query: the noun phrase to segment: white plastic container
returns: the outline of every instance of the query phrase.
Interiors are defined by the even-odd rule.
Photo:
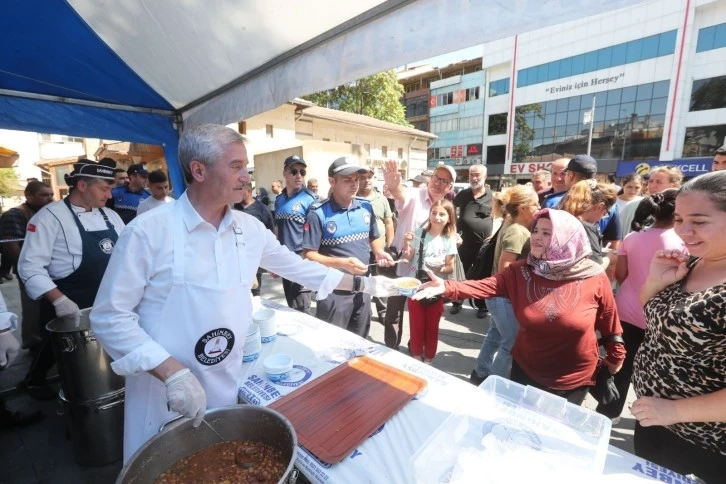
[[[452,483],[481,482],[484,469],[487,483],[536,482],[593,482],[603,473],[611,427],[609,419],[583,407],[568,403],[565,399],[528,386],[524,386],[499,377],[489,377],[480,387],[481,391],[464,402],[461,409],[445,420],[412,459],[417,483]]]
[[[254,312],[252,316],[253,322],[259,326],[260,334],[262,343],[269,343],[275,340],[277,334],[276,311],[270,308],[264,308]]]
[[[269,380],[276,383],[282,381],[287,378],[288,375],[293,366],[293,360],[291,356],[283,354],[276,354],[266,358],[263,362],[264,369]]]
[[[259,325],[255,323],[251,323],[245,340],[245,344],[243,348],[243,362],[255,361],[259,356],[262,347],[261,344],[261,338]]]

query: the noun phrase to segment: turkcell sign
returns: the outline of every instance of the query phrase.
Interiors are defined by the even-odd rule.
[[[694,177],[711,171],[712,163],[712,158],[686,158],[667,161],[654,160],[646,161],[622,161],[618,163],[616,176],[621,177],[625,176],[631,173],[637,173],[643,176],[648,176],[652,168],[664,165],[675,166],[679,168],[685,177]]]

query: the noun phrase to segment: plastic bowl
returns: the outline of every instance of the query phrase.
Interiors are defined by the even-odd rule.
[[[397,278],[395,282],[398,289],[399,294],[403,296],[410,297],[415,294],[422,283],[418,279],[411,277],[400,277],[402,278]]]
[[[430,267],[435,269],[439,269],[445,265],[445,259],[441,257],[428,257],[423,259],[426,265]]]
[[[260,334],[262,343],[269,343],[275,340],[277,333],[276,310],[269,308],[264,308],[258,310],[253,313],[252,318],[253,322],[259,326]]]
[[[276,354],[266,358],[263,362],[264,369],[269,380],[273,382],[278,382],[284,380],[288,375],[293,366],[293,360],[291,356],[283,354]]]

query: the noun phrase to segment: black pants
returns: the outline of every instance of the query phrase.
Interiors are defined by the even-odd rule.
[[[635,326],[624,321],[621,321],[623,332],[622,336],[626,350],[626,357],[620,371],[614,375],[614,380],[620,396],[620,398],[606,405],[598,404],[596,411],[601,414],[612,419],[620,416],[625,405],[632,375],[635,356],[644,339],[645,331]]]
[[[45,384],[48,372],[55,363],[55,358],[50,339],[50,334],[46,328],[45,325],[56,317],[53,305],[43,298],[40,302],[39,316],[40,330],[42,341],[37,352],[35,353],[28,372],[25,378],[26,384],[40,386]]]
[[[710,484],[726,482],[726,455],[707,450],[684,440],[664,426],[656,426],[644,427],[636,422],[634,438],[634,446],[635,454],[654,463],[684,475],[693,474]]]
[[[294,282],[283,278],[282,282],[284,292],[288,306],[291,308],[314,316],[310,309],[312,298],[312,291],[303,287],[303,286]]]
[[[316,317],[322,321],[326,321],[334,325],[347,330],[364,338],[368,336],[371,318],[371,296],[365,293],[336,290],[323,300],[317,301],[317,308]]]
[[[384,340],[387,347],[398,350],[401,343],[403,328],[403,318],[407,300],[406,296],[389,296],[387,302],[387,308],[384,320]]]
[[[465,273],[469,270],[474,263],[478,254],[480,247],[478,246],[467,246],[461,245],[458,249],[460,259]],[[485,300],[481,299],[474,299],[473,302],[477,309],[486,309]]]
[[[590,386],[584,386],[569,390],[558,390],[543,386],[535,381],[521,369],[517,363],[513,360],[511,371],[510,380],[520,384],[534,387],[547,392],[564,398],[569,402],[580,406],[588,393]]]

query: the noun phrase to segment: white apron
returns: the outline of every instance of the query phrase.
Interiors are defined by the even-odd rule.
[[[186,242],[186,231],[181,210],[177,208],[171,211],[174,243],[173,254],[173,283],[158,322],[148,322],[144,325],[149,335],[198,378],[206,393],[207,409],[237,404],[238,379],[241,369],[244,344],[252,308],[251,286],[256,274],[256,267],[243,267],[245,242],[237,221],[233,222],[237,251],[237,262],[240,266],[240,280],[222,289],[203,286],[192,280],[185,281],[184,260],[184,249]],[[179,414],[167,410],[166,388],[163,382],[147,373],[126,377],[124,437],[124,465],[141,446],[158,432],[160,425]],[[252,253],[257,247],[248,247]],[[253,256],[246,259],[255,260]]]

